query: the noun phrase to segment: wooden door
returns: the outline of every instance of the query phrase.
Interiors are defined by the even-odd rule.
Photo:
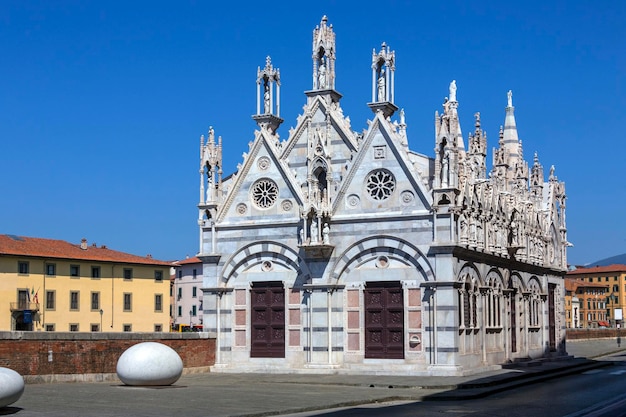
[[[365,327],[365,358],[404,359],[404,315],[403,292],[400,282],[368,282],[364,291]]]
[[[252,285],[251,294],[251,357],[280,358],[285,358],[285,294],[282,282],[257,282]]]
[[[550,351],[556,351],[556,323],[555,308],[556,284],[548,284],[548,303],[549,337],[549,347]]]
[[[511,297],[510,320],[511,352],[517,352],[517,312],[516,314],[517,306],[517,294],[513,293]]]

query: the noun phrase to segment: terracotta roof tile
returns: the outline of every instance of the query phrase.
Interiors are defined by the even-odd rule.
[[[72,259],[89,261],[116,262],[165,266],[171,266],[171,263],[154,259],[148,256],[143,257],[109,249],[105,246],[98,247],[94,245],[87,245],[85,249],[82,249],[80,244],[74,244],[61,240],[28,237],[11,235],[0,235],[0,256],[7,255],[67,259]]]
[[[180,265],[193,264],[202,263],[202,261],[197,257],[190,257],[192,258],[188,258],[178,261],[174,262],[175,265]]]
[[[618,272],[626,272],[626,265],[620,264],[615,264],[611,265],[605,266],[600,266],[585,268],[578,268],[572,271],[568,271],[567,275],[595,274],[601,273]]]

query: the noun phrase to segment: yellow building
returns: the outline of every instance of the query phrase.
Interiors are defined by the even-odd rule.
[[[577,283],[577,293],[583,294],[578,296],[580,300],[581,318],[581,327],[623,327],[623,314],[626,309],[626,265],[614,264],[614,265],[585,268],[578,268],[566,274],[565,280]]]
[[[69,331],[91,332],[96,331],[120,332],[125,331],[141,332],[168,331],[170,319],[170,263],[153,259],[149,256],[143,257],[112,250],[104,246],[88,245],[84,238],[80,244],[73,244],[66,241],[8,235],[0,235],[0,307],[5,311],[0,316],[0,330]]]

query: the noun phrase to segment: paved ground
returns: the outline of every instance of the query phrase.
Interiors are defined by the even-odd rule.
[[[12,405],[0,410],[0,415],[68,417],[75,416],[181,416],[188,417],[203,416],[262,416],[292,413],[351,405],[398,400],[448,399],[452,397],[468,398],[485,395],[492,391],[537,381],[569,372],[578,372],[582,366],[602,366],[601,362],[585,360],[622,350],[614,338],[595,341],[568,342],[568,352],[577,358],[567,361],[550,362],[537,366],[498,370],[467,377],[360,376],[348,375],[243,374],[230,374],[208,373],[184,375],[174,386],[154,388],[127,387],[118,382],[28,384],[21,399]]]

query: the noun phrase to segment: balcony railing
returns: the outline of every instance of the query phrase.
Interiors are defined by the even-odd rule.
[[[10,306],[11,311],[22,311],[27,310],[38,311],[39,309],[39,303],[25,302],[12,302],[11,301]]]

